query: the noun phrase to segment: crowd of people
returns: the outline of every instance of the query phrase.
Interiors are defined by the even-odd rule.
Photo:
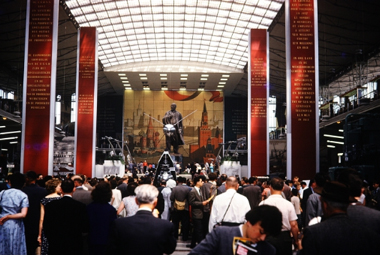
[[[170,254],[174,252],[178,240],[189,241],[190,254],[243,254],[242,251],[253,251],[253,254],[265,254],[290,255],[295,254],[376,254],[380,249],[380,191],[379,182],[375,180],[369,185],[355,170],[346,168],[340,171],[332,181],[326,174],[318,173],[307,183],[296,177],[288,181],[284,176],[276,176],[269,179],[262,179],[219,175],[217,170],[197,171],[191,175],[179,175],[176,180],[162,180],[158,186],[153,185],[153,173],[144,175],[131,174],[123,177],[109,176],[99,179],[95,178],[89,179],[82,174],[62,176],[40,176],[33,171],[9,175],[6,182],[1,186],[0,199],[0,254],[21,255],[48,254],[52,255],[75,254],[81,255],[124,254]]]

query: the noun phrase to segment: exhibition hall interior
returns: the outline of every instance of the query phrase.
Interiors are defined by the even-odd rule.
[[[183,122],[185,145],[179,147],[181,165],[193,162],[215,162],[220,158],[236,157],[242,165],[247,165],[248,154],[246,140],[248,135],[249,99],[249,29],[267,29],[269,37],[269,99],[268,103],[269,173],[286,173],[287,127],[286,119],[287,101],[285,5],[283,0],[190,1],[144,0],[135,1],[81,0],[60,0],[59,5],[58,37],[55,89],[55,123],[53,163],[57,172],[73,171],[74,139],[75,134],[78,36],[78,29],[82,27],[96,27],[98,34],[98,51],[96,137],[96,164],[101,166],[108,158],[123,155],[126,160],[145,161],[156,164],[165,148],[165,140],[162,128],[162,118],[174,102],[184,118]],[[372,0],[324,0],[318,1],[318,47],[319,93],[316,97],[319,114],[319,171],[326,172],[337,166],[352,166],[371,171],[380,167],[379,155],[380,151],[380,102],[378,94],[378,81],[380,77],[380,29],[378,18],[380,2]],[[27,0],[2,0],[0,4],[0,140],[1,155],[0,164],[2,173],[20,170],[24,82]]]

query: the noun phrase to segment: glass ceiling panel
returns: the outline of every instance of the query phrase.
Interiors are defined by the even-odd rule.
[[[251,28],[268,28],[285,0],[237,0],[233,1],[227,0],[196,1],[176,0],[125,0],[121,1],[105,0],[71,0],[65,2],[75,17],[80,26],[90,25],[98,27],[99,35],[99,58],[105,67],[116,66],[120,64],[155,60],[162,61],[187,60],[204,62],[239,69],[244,68],[248,58],[248,33]]]

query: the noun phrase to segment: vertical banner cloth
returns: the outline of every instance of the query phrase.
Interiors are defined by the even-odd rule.
[[[94,176],[95,170],[95,149],[97,101],[97,79],[98,67],[97,44],[97,32],[95,27],[81,27],[78,32],[78,47],[77,80],[76,101],[77,99],[77,116],[75,128],[75,155],[74,166],[76,173],[80,173],[89,177]]]
[[[59,0],[45,1],[34,1],[28,0],[27,7],[25,41],[25,50],[23,98],[22,127],[22,138],[20,168],[21,172],[25,172],[33,170],[44,175],[52,174],[53,170],[53,156],[54,134],[55,129],[54,124],[55,93],[56,71],[57,54],[58,20]]]
[[[250,86],[248,87],[249,101],[248,105],[250,108],[248,119],[249,123],[249,130],[248,135],[249,145],[248,150],[249,154],[248,161],[248,167],[250,176],[265,175],[269,173],[268,169],[269,165],[269,155],[268,153],[269,137],[267,125],[267,113],[269,92],[268,91],[268,75],[269,71],[268,50],[268,32],[264,29],[251,29],[249,37],[250,52],[249,59],[249,80]]]
[[[287,177],[298,176],[302,179],[311,179],[319,169],[319,136],[318,105],[317,103],[319,90],[318,86],[319,82],[318,57],[318,39],[317,0],[286,0],[286,49],[287,85]]]

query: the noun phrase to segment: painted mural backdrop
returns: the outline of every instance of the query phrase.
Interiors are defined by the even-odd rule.
[[[166,112],[170,110],[170,104],[176,103],[178,111],[182,114],[183,120],[185,145],[179,147],[179,160],[183,167],[188,163],[194,162],[203,163],[206,161],[211,162],[217,156],[220,146],[223,141],[223,93],[214,91],[209,92],[161,91],[128,91],[126,90],[124,94],[124,115],[123,119],[124,139],[136,163],[146,160],[149,163],[157,163],[165,148],[165,137],[163,131],[162,119]]]

